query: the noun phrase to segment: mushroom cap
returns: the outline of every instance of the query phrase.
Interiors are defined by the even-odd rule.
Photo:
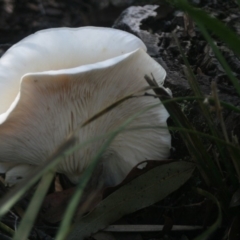
[[[92,116],[123,97],[147,86],[144,76],[153,74],[158,83],[162,86],[166,73],[164,69],[146,53],[146,48],[142,41],[133,35],[119,30],[105,28],[85,27],[74,29],[64,28],[44,30],[26,38],[8,50],[0,61],[0,99],[1,103],[0,116],[0,161],[8,164],[28,164],[35,166],[42,164],[60,143],[74,130]],[[167,159],[169,152],[171,139],[166,122],[169,115],[162,104],[138,116],[128,127],[163,127],[159,128],[140,129],[135,131],[124,131],[116,137],[101,157],[101,162],[104,170],[103,179],[106,184],[113,185],[120,183],[133,167],[143,160],[150,159]],[[160,102],[155,98],[146,96],[129,99],[91,123],[77,131],[76,135],[79,143],[114,130],[130,117],[144,108]],[[106,142],[107,138],[96,141],[66,157],[57,167],[57,171],[66,174],[72,182],[76,183],[98,150]]]
[[[139,48],[146,50],[145,46],[141,40],[133,35],[120,30],[100,27],[82,27],[80,28],[56,28],[39,31],[25,38],[18,43],[12,46],[2,57],[0,61],[0,93],[1,99],[0,110],[0,114],[7,110],[19,92],[20,81],[23,76],[28,73],[41,72],[51,70],[61,70],[99,62],[133,51]]]

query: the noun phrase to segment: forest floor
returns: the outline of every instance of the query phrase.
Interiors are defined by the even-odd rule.
[[[168,74],[166,85],[171,88],[174,96],[189,96],[191,92],[182,68],[183,61],[176,44],[173,40],[171,33],[174,32],[180,42],[204,94],[208,95],[211,91],[210,85],[213,80],[218,84],[220,98],[239,107],[240,101],[231,83],[213,54],[211,49],[189,17],[159,0],[150,2],[161,2],[161,6],[156,11],[158,15],[146,19],[141,22],[141,29],[158,38],[156,47],[150,54],[165,67]],[[108,27],[112,26],[123,29],[122,20],[118,18],[125,9],[131,5],[115,6],[111,5],[101,8],[93,1],[63,0],[59,1],[55,0],[2,0],[0,4],[0,57],[10,47],[23,38],[41,29],[60,27],[101,26]],[[152,225],[164,225],[164,230],[160,232],[115,233],[109,235],[90,237],[97,240],[104,239],[158,240],[162,239],[171,240],[183,240],[192,239],[200,234],[204,230],[193,230],[183,229],[179,231],[171,231],[172,225],[191,226],[198,226],[206,228],[214,222],[217,216],[216,206],[212,202],[197,194],[193,189],[197,187],[207,188],[199,173],[195,172],[190,181],[178,190],[160,202],[149,207],[124,217],[117,223],[139,225],[143,224]],[[235,1],[214,1],[193,1],[197,5],[222,21],[240,35],[240,16],[238,7]],[[204,131],[202,116],[196,105],[186,102],[183,110],[199,131]],[[240,62],[233,52],[215,38],[217,44],[231,66],[236,77],[240,78]],[[177,160],[191,158],[179,135],[175,134],[173,138],[173,144],[174,150],[171,157]],[[35,225],[35,230],[42,233],[40,239],[51,239],[57,229],[57,225],[50,225],[41,221]],[[224,115],[228,132],[233,130],[239,137],[240,133],[239,116],[226,111]],[[226,220],[218,231],[213,235],[212,239],[222,239],[230,225]],[[5,223],[13,226],[13,217],[5,218]],[[37,239],[36,234],[32,233],[31,239]],[[173,124],[170,118],[169,125]]]

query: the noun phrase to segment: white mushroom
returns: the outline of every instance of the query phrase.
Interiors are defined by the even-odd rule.
[[[19,181],[20,181],[25,178],[28,174],[30,174],[32,170],[32,166],[28,164],[20,164],[12,167],[7,171],[6,170],[5,182],[8,187],[10,187],[14,185]]]
[[[142,41],[133,35],[122,31],[108,28],[84,27],[80,28],[59,28],[40,31],[24,39],[9,49],[0,60],[0,163],[0,172],[7,172],[14,168],[11,172],[16,173],[19,167],[18,178],[24,177],[25,172],[29,171],[29,166],[34,167],[43,163],[62,141],[78,126],[92,116],[121,98],[148,85],[144,79],[145,74],[153,74],[159,85],[163,84],[166,74],[164,69],[146,53],[146,48]],[[138,162],[148,159],[166,159],[169,154],[171,137],[167,128],[156,129],[151,128],[134,131],[126,131],[118,135],[105,152],[101,158],[104,168],[104,181],[108,184],[113,185],[119,183]],[[145,107],[159,102],[157,98],[147,97],[140,97],[127,100],[95,121],[83,128],[77,133],[78,141],[82,142],[93,137],[109,132],[115,129],[131,116]],[[58,165],[57,171],[66,174],[75,184],[94,156],[106,139],[95,142],[69,156]],[[145,112],[132,122],[130,127],[149,126],[158,126],[167,127],[166,120],[169,116],[163,105]]]

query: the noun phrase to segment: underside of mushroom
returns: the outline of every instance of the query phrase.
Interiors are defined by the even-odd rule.
[[[106,149],[100,160],[103,170],[102,178],[105,184],[112,185],[120,183],[134,166],[140,162],[149,159],[162,160],[168,158],[171,139],[166,122],[168,114],[164,106],[160,104],[158,99],[150,96],[143,96],[144,92],[138,93],[136,97],[127,100],[114,108],[84,127],[79,128],[84,122],[102,110],[129,94],[139,91],[148,86],[144,78],[145,75],[153,75],[157,82],[162,86],[166,74],[164,69],[148,55],[142,41],[130,34],[117,30],[101,28],[81,28],[74,30],[64,28],[44,31],[38,33],[25,39],[7,52],[0,61],[0,83],[2,87],[0,99],[2,106],[0,113],[0,171],[6,172],[6,181],[10,185],[14,184],[14,173],[19,179],[32,168],[43,164],[49,155],[73,132],[77,137],[77,142],[82,143],[92,139],[91,143],[69,155],[58,166],[56,171],[66,174],[73,183],[77,183],[82,173],[86,169],[97,152],[108,139],[108,133],[115,130],[135,114],[153,105],[158,105],[139,115],[128,125],[128,129],[118,135]],[[41,39],[49,35],[54,37],[49,47],[43,46]],[[68,44],[67,37],[78,37],[76,41],[77,46],[60,46],[64,44]],[[101,33],[102,40],[100,46],[96,44],[96,38]],[[78,36],[74,36],[73,31],[86,31]],[[65,41],[56,42],[62,35]],[[14,70],[8,76],[7,72],[10,68]],[[85,41],[84,47],[81,46],[81,41]],[[25,55],[19,51],[24,49]],[[46,69],[46,61],[50,63]],[[65,36],[66,30],[70,36]]]

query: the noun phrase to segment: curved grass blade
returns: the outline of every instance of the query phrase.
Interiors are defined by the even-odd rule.
[[[175,0],[171,1],[169,1],[174,3],[174,5],[182,9],[188,13],[191,17],[193,19],[198,23],[205,24],[203,25],[209,29],[209,30],[215,34],[227,44],[233,51],[239,55],[240,55],[240,49],[239,47],[240,43],[240,39],[237,34],[233,32],[230,28],[226,27],[223,23],[216,18],[210,17],[207,13],[200,9],[193,7],[185,0]]]
[[[49,172],[42,176],[42,178],[32,199],[31,200],[30,204],[27,209],[22,220],[18,229],[15,233],[13,240],[26,240],[31,230],[34,223],[43,200],[52,181],[54,177],[55,173],[56,172],[50,171]]]
[[[90,178],[92,173],[98,162],[98,160],[101,156],[105,150],[116,136],[121,132],[136,118],[145,112],[159,105],[160,104],[156,104],[151,106],[143,108],[143,109],[135,114],[131,117],[126,120],[118,129],[113,132],[112,132],[110,136],[106,142],[92,160],[90,165],[86,171],[84,172],[82,177],[80,180],[75,193],[72,198],[69,204],[65,214],[62,221],[58,232],[56,238],[56,240],[64,240],[68,233],[70,228],[71,222],[80,199],[83,193],[83,191]]]
[[[231,198],[229,190],[224,182],[220,172],[219,171],[215,171],[216,167],[210,155],[207,151],[205,147],[199,137],[192,133],[180,133],[180,134],[192,157],[197,164],[202,176],[208,185],[212,185],[216,187],[219,191],[221,198],[221,202],[223,209],[227,210],[228,204]],[[184,115],[175,102],[165,102],[169,99],[169,95],[163,89],[159,88],[154,88],[155,93],[159,96],[159,98],[169,113],[177,127],[194,130],[191,124],[185,115]],[[146,81],[148,82],[150,86],[154,87],[158,86],[157,85],[156,81],[147,76],[145,76]]]
[[[2,198],[0,202],[0,218],[9,211],[10,208],[22,197],[23,197],[27,190],[32,186],[40,179],[42,175],[46,173],[49,169],[53,169],[65,155],[65,154],[70,153],[66,151],[75,143],[75,138],[72,137],[67,140],[60,146],[57,149],[49,158],[44,165],[40,166],[34,170],[32,174],[24,179],[15,187]]]
[[[1,232],[6,233],[8,234],[6,235],[13,236],[15,233],[15,231],[8,226],[1,222],[0,223],[0,228]]]
[[[213,201],[217,206],[218,208],[218,216],[214,224],[211,226],[204,232],[200,235],[197,237],[193,239],[196,240],[204,240],[209,239],[210,235],[217,230],[218,227],[220,227],[222,220],[222,216],[221,207],[219,202],[213,195],[208,192],[205,191],[201,189],[197,189],[197,192],[202,195]]]
[[[240,38],[229,28],[225,26],[222,22],[217,19],[210,16],[205,12],[203,10],[197,9],[193,7],[185,0],[180,0],[176,1],[170,1],[172,2],[178,7],[182,9],[188,13],[191,17],[196,22],[200,29],[203,35],[206,39],[212,48],[216,56],[231,80],[239,96],[240,96],[240,85],[238,81],[234,75],[233,75],[231,70],[229,66],[219,50],[218,49],[214,43],[212,39],[206,30],[206,28],[207,28],[225,42],[234,52],[240,56],[240,47],[239,49],[240,42]]]
[[[236,90],[239,96],[240,96],[240,85],[238,80],[233,74],[231,69],[229,65],[216,45],[213,41],[213,40],[210,36],[205,27],[200,23],[198,23],[198,25],[203,35],[208,42],[212,49],[214,53],[217,58],[228,76]]]
[[[211,104],[215,104],[215,101],[213,97],[209,97],[191,96],[186,96],[184,97],[174,97],[170,99],[166,100],[164,100],[164,103],[178,102],[185,101],[194,101],[196,100],[204,102],[205,101],[210,103]],[[236,113],[240,113],[240,108],[239,108],[235,106],[230,103],[223,101],[219,100],[221,107],[222,107],[229,110],[236,112]],[[149,96],[157,97],[162,97],[159,95],[151,95]],[[155,89],[154,87],[153,89]],[[150,95],[146,95],[148,96]],[[206,104],[205,102],[204,104]]]
[[[220,143],[224,144],[228,147],[236,151],[239,151],[239,147],[234,145],[234,144],[226,142],[226,141],[220,138],[218,138],[209,134],[197,131],[197,130],[192,129],[188,129],[180,127],[170,127],[172,126],[166,128],[173,131],[177,131],[187,133],[195,134],[196,136],[200,136],[210,140],[213,140]],[[165,128],[167,127],[157,126],[141,126],[137,127],[132,127],[127,129],[127,131],[134,131],[142,129],[160,128]]]
[[[197,97],[201,97],[204,95],[201,91],[196,78],[184,53],[178,40],[176,36],[174,34],[174,38],[176,42],[182,57],[186,66],[184,66],[184,71],[192,90]],[[202,113],[213,136],[217,136],[219,139],[222,135],[221,132],[217,130],[213,121],[212,116],[206,106],[203,102],[198,100],[198,103],[200,107]],[[228,161],[222,161],[225,166],[229,174],[228,176],[231,180],[233,185],[236,187],[238,186],[238,180],[235,176],[235,170],[232,164]],[[229,154],[228,150],[225,146],[225,144],[223,145],[216,141],[216,145],[220,154],[222,158],[223,159],[227,159],[227,158]],[[215,97],[213,97],[215,105],[220,107],[219,99]],[[212,161],[211,165],[214,166],[215,164],[214,160],[211,157],[210,160]],[[225,132],[223,130],[223,135],[226,136]],[[229,140],[225,138],[226,142]],[[219,108],[215,107],[217,108],[215,109],[221,109]]]

